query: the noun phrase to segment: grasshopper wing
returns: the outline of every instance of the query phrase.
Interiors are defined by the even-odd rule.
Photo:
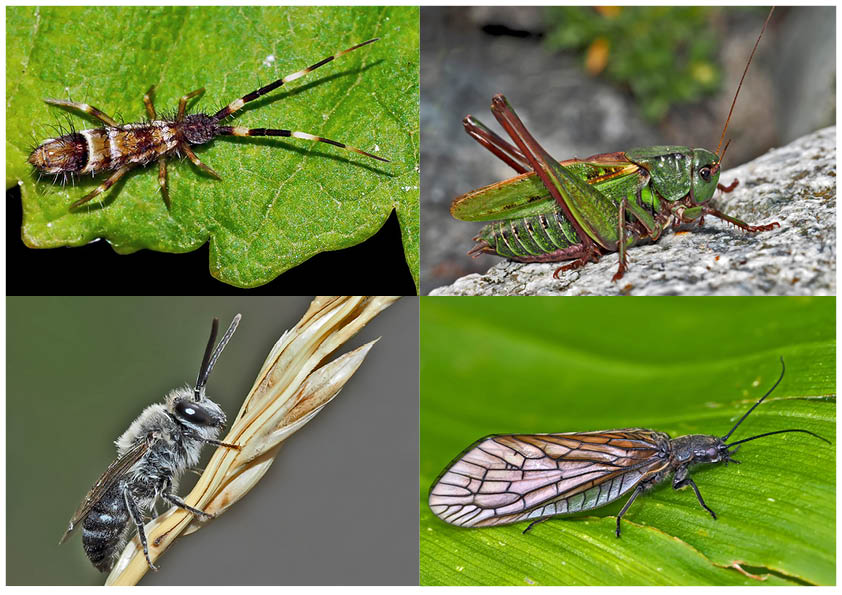
[[[429,497],[430,508],[441,519],[451,524],[466,527],[492,526],[597,508],[618,498],[632,489],[643,479],[665,468],[669,463],[658,446],[670,439],[667,434],[644,429],[623,429],[597,432],[519,435],[494,435],[481,439],[466,450],[449,465],[432,486]]]
[[[86,517],[95,503],[99,501],[102,497],[134,464],[138,462],[149,449],[149,441],[142,440],[110,464],[88,493],[70,520],[66,531],[58,544],[64,543]]]

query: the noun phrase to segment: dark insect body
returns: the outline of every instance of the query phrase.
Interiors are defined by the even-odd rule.
[[[155,503],[159,497],[167,503],[189,511],[203,519],[214,518],[210,514],[188,505],[176,493],[179,478],[186,469],[198,463],[202,445],[207,444],[238,449],[237,445],[223,443],[216,439],[227,418],[220,406],[205,396],[205,386],[216,361],[238,325],[240,318],[238,313],[214,351],[219,319],[214,319],[210,336],[194,389],[187,387],[171,390],[163,404],[149,405],[115,443],[118,450],[118,457],[107,469],[91,489],[71,519],[67,529],[59,543],[63,543],[81,523],[83,548],[93,565],[102,572],[110,571],[117,555],[135,527],[149,567],[156,570],[150,556],[144,525],[144,512],[153,512]]]
[[[491,111],[513,142],[513,146],[469,114],[463,121],[466,132],[475,140],[515,170],[520,176],[475,190],[454,199],[450,211],[455,218],[468,221],[497,221],[482,229],[474,239],[477,243],[468,253],[474,256],[489,253],[521,262],[547,262],[574,261],[557,269],[554,276],[562,271],[579,268],[609,252],[619,252],[619,267],[612,280],[619,280],[627,269],[626,249],[638,243],[657,241],[664,229],[697,222],[701,224],[706,215],[720,218],[748,232],[768,231],[780,226],[777,222],[755,227],[708,206],[716,189],[728,192],[736,187],[737,181],[728,186],[719,185],[719,175],[727,144],[721,155],[704,149],[681,146],[659,146],[595,155],[584,159],[556,160],[535,140],[504,96],[499,94],[492,99]],[[759,41],[759,36],[744,73],[744,79]],[[721,148],[730,117],[730,112],[720,142]],[[732,112],[742,83],[742,79],[731,107]],[[761,37],[771,15],[771,10],[761,32]]]
[[[384,162],[389,160],[337,141],[307,133],[283,129],[249,128],[237,126],[225,126],[220,123],[239,110],[246,104],[287,83],[302,77],[341,56],[379,40],[371,39],[328,57],[304,69],[277,80],[232,102],[213,115],[198,113],[185,115],[186,102],[204,92],[204,87],[181,97],[175,120],[159,120],[151,98],[154,86],[143,97],[150,121],[142,123],[121,124],[89,104],[53,99],[44,99],[50,104],[79,110],[96,118],[107,126],[101,128],[78,131],[45,141],[33,150],[28,160],[39,172],[53,175],[63,179],[67,176],[88,174],[95,175],[107,171],[115,172],[92,192],[72,204],[71,208],[84,204],[112,186],[131,169],[159,161],[159,186],[165,203],[169,208],[170,202],[167,186],[167,157],[185,155],[198,167],[215,178],[221,178],[213,169],[201,162],[190,147],[207,143],[219,136],[269,136],[294,138],[325,143]]]
[[[754,409],[778,386],[784,375],[782,359],[782,373],[772,388],[749,409],[725,436],[689,435],[672,438],[664,432],[638,428],[578,433],[493,435],[480,439],[451,462],[434,483],[429,493],[429,506],[438,517],[448,523],[462,527],[485,527],[531,520],[524,533],[535,524],[555,515],[569,514],[601,507],[632,491],[631,495],[617,516],[615,536],[620,537],[620,520],[637,497],[644,491],[662,482],[672,473],[674,490],[690,485],[702,507],[716,520],[716,514],[707,506],[689,472],[690,467],[702,463],[740,463],[732,458],[740,444],[766,436],[790,432],[801,432],[831,443],[808,430],[794,429],[777,430],[728,443],[730,436]]]

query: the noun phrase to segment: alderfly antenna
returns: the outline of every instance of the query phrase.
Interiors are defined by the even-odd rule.
[[[241,318],[241,314],[237,314],[232,321],[228,329],[214,351],[213,349],[218,330],[218,318],[213,319],[211,332],[194,389],[194,401],[201,401],[204,395],[204,390],[210,374],[217,360],[236,329]]]
[[[737,428],[760,403],[774,391],[781,381],[785,372],[785,366],[783,357],[780,358],[782,368],[781,375],[768,392],[762,397],[744,414],[727,435],[721,439],[724,444]],[[759,438],[782,433],[794,432],[805,433],[831,444],[828,440],[810,431],[801,429],[787,429],[769,432],[740,440],[726,445],[728,448]]]
[[[749,69],[753,57],[768,23],[774,10],[774,7],[772,7],[763,25],[762,29],[749,58],[739,84],[733,100],[716,152],[719,156],[719,149],[721,148],[727,129],[729,122],[745,77]],[[722,160],[720,156],[720,162]]]
[[[785,367],[783,357],[779,357],[782,367],[781,375],[775,383],[764,396],[759,399],[740,419],[726,435],[721,438],[722,442],[726,442],[728,439],[742,422],[747,418],[750,413],[774,391],[784,377]]]

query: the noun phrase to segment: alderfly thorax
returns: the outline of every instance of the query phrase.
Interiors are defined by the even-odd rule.
[[[708,435],[683,435],[670,440],[671,462],[677,465],[691,465],[701,463],[715,463],[727,460],[727,449],[720,438]]]

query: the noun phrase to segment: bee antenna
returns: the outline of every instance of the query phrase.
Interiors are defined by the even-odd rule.
[[[767,397],[772,393],[779,384],[784,376],[785,368],[783,357],[780,357],[780,361],[782,366],[781,375],[775,383],[764,396],[759,399],[740,419],[726,435],[722,438],[722,442],[726,442],[736,429],[757,406]]]
[[[241,319],[241,314],[237,314],[232,321],[228,329],[214,350],[214,345],[218,331],[219,318],[213,318],[211,332],[194,389],[194,400],[199,401],[203,399],[205,386],[216,362],[226,345],[235,331]]]

